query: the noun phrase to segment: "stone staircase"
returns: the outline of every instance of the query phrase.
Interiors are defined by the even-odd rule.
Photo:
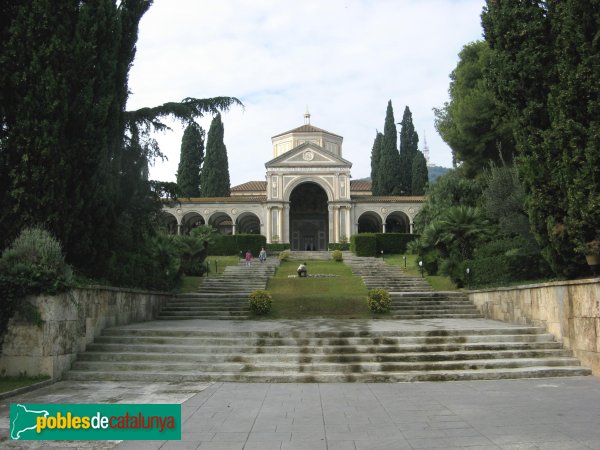
[[[575,358],[541,328],[514,325],[491,321],[439,320],[416,326],[388,321],[330,321],[321,327],[315,320],[273,325],[263,322],[236,322],[223,327],[230,331],[223,331],[204,320],[183,329],[181,323],[155,322],[106,329],[77,359],[66,378],[70,380],[159,381],[177,382],[190,381],[269,382],[400,382],[507,379],[589,375],[592,371],[581,367]]]
[[[390,318],[398,319],[463,318],[480,318],[483,317],[464,293],[456,291],[443,292],[439,291],[433,291],[431,287],[423,278],[411,276],[404,273],[400,267],[388,265],[381,258],[363,257],[358,257],[349,252],[344,252],[344,262],[350,266],[354,275],[361,276],[367,289],[384,288],[389,292],[392,302],[390,309]]]
[[[236,266],[227,266],[221,276],[206,278],[200,288],[199,292],[176,295],[165,305],[157,318],[161,320],[186,319],[209,319],[216,320],[247,319],[250,315],[248,303],[248,297],[251,292],[257,289],[265,289],[269,278],[274,274],[279,262],[277,258],[271,257],[264,264],[255,259],[249,267],[243,262]]]

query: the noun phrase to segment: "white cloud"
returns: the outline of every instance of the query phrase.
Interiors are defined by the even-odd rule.
[[[130,109],[191,97],[204,98],[225,95],[238,97],[246,106],[245,111],[238,107],[223,116],[232,184],[264,179],[264,163],[272,157],[270,137],[302,124],[305,107],[309,106],[313,124],[344,137],[343,156],[354,163],[352,173],[356,179],[370,174],[370,153],[376,129],[382,130],[388,98],[393,102],[396,121],[400,121],[406,104],[410,107],[421,142],[425,131],[433,163],[451,166],[451,152],[435,131],[432,108],[442,106],[447,99],[448,74],[455,68],[461,46],[481,37],[480,14],[484,0],[306,0],[302,2],[287,0],[231,0],[219,2],[202,0],[156,0],[140,24],[137,56],[130,74]],[[151,176],[156,179],[174,180],[178,162],[182,128],[175,124],[174,131],[157,137],[169,161],[151,168]],[[200,122],[208,130],[210,117]]]

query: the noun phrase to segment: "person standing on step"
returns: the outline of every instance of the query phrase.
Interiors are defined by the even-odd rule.
[[[265,262],[267,258],[267,254],[265,249],[266,248],[262,247],[260,252],[259,255],[259,259],[261,263],[263,263]]]
[[[253,256],[250,250],[248,250],[245,255],[245,258],[246,266],[250,266],[253,258]]]

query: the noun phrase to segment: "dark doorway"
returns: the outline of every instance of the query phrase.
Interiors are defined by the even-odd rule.
[[[327,250],[328,212],[328,200],[326,192],[318,185],[314,183],[308,182],[299,185],[292,192],[290,198],[290,246],[292,250],[301,251],[318,251]]]

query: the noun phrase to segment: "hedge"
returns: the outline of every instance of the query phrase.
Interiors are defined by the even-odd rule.
[[[380,254],[383,249],[384,254],[401,254],[406,252],[406,248],[408,243],[418,238],[420,235],[405,233],[376,233],[377,247],[377,254]]]
[[[465,284],[469,287],[491,285],[497,285],[517,281],[534,280],[548,276],[549,272],[549,268],[546,263],[539,254],[527,254],[523,255],[498,255],[493,257],[481,258],[466,261],[462,264],[464,268],[468,267],[470,271],[468,279],[465,270],[462,270]]]
[[[338,250],[342,251],[346,251],[350,250],[350,243],[329,243],[328,246],[328,250],[331,251]]]
[[[255,257],[257,257],[262,247],[266,247],[266,240],[265,236],[254,234],[238,234],[236,235],[221,235],[216,238],[215,243],[209,246],[208,252],[210,256],[223,255],[240,255],[240,251],[243,255],[249,249]]]
[[[288,243],[269,243],[271,244],[266,244],[266,248],[267,252],[272,253],[278,253],[284,250],[288,250],[290,248],[290,244]]]
[[[375,256],[377,249],[377,241],[375,233],[359,233],[351,236],[351,251],[358,256]]]

